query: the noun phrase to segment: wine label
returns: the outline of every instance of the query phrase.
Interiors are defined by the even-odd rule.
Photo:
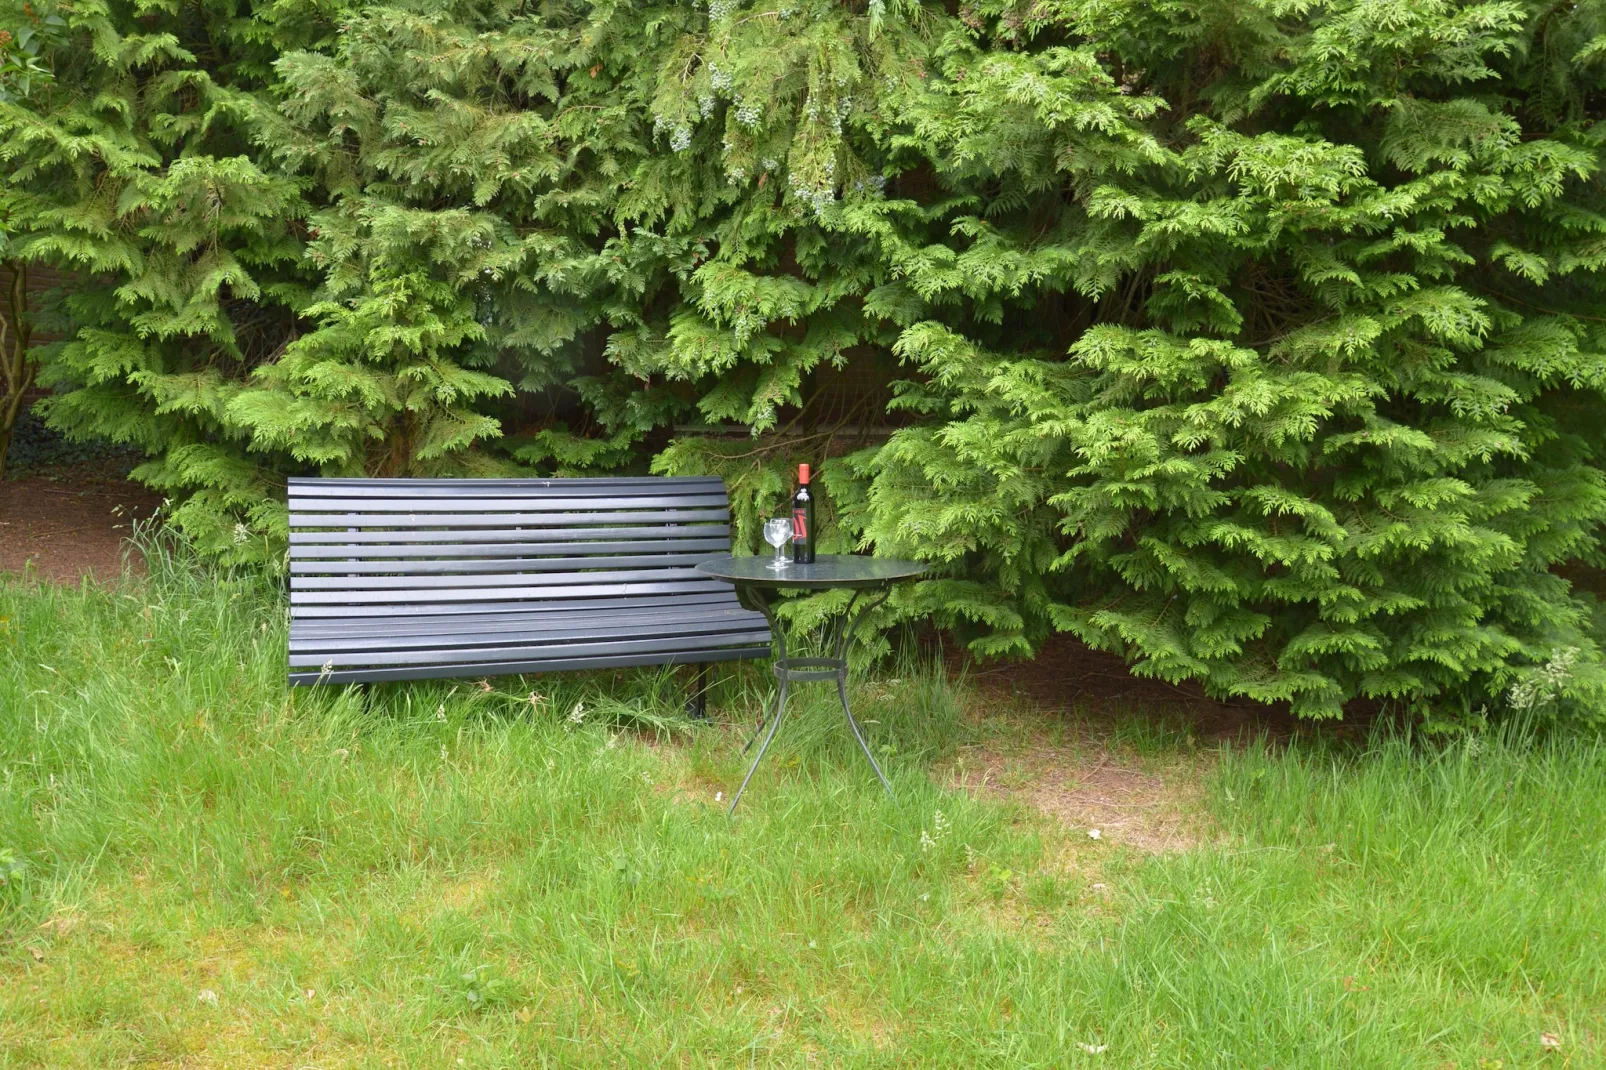
[[[805,511],[801,509],[795,509],[793,512],[793,537],[794,541],[807,539],[807,527]]]

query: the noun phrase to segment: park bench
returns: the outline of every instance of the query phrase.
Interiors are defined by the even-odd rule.
[[[770,631],[763,616],[740,607],[731,585],[696,573],[696,563],[730,553],[729,500],[720,479],[623,477],[556,479],[293,479],[289,480],[290,685],[344,684],[697,663],[696,705],[701,713],[709,662],[770,657]]]

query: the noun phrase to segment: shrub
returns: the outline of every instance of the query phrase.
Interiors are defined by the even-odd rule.
[[[951,579],[926,584],[907,610],[971,625],[982,652],[1028,652],[1054,628],[1126,655],[1140,674],[1203,680],[1214,694],[1290,703],[1301,716],[1335,716],[1353,699],[1401,700],[1445,715],[1532,689],[1538,671],[1557,698],[1600,710],[1602,671],[1586,608],[1551,568],[1569,559],[1595,560],[1605,500],[1599,463],[1606,221],[1600,178],[1602,7],[1439,3],[1070,3],[972,8],[945,43],[928,88],[909,103],[900,165],[929,168],[943,184],[942,211],[904,199],[845,212],[844,227],[873,237],[899,277],[867,301],[904,325],[896,349],[916,374],[897,401],[921,420],[856,458],[863,538],[881,548],[949,562]],[[1571,649],[1565,679],[1541,669]]]

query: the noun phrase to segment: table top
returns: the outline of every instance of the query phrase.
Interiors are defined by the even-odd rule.
[[[803,589],[874,587],[917,577],[927,571],[927,565],[909,560],[852,555],[817,555],[815,563],[804,565],[789,563],[783,570],[770,568],[771,554],[741,557],[724,557],[702,562],[696,566],[697,571],[711,577],[751,586]]]

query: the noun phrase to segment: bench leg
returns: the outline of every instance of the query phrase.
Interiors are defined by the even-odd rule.
[[[689,704],[689,712],[694,719],[700,721],[707,720],[707,693],[709,686],[709,664],[705,662],[698,665],[694,676],[692,700]]]

